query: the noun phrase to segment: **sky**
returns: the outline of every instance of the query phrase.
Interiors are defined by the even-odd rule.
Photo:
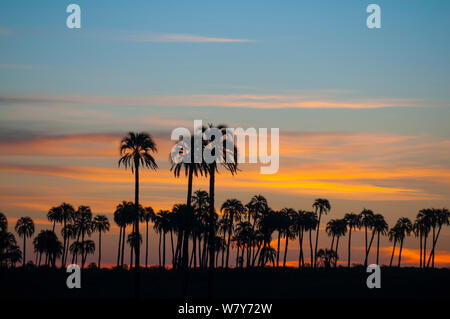
[[[133,199],[133,177],[130,171],[117,168],[119,140],[129,131],[148,131],[157,141],[159,171],[142,173],[141,197],[144,205],[150,205],[156,210],[169,208],[185,199],[187,180],[174,178],[169,170],[170,132],[176,127],[193,128],[193,120],[200,119],[205,123],[224,123],[231,127],[280,128],[280,169],[276,175],[260,175],[258,166],[243,164],[236,177],[222,173],[217,179],[217,207],[228,198],[238,198],[246,204],[255,193],[266,196],[272,208],[310,209],[314,198],[322,197],[330,199],[332,209],[325,221],[367,208],[384,215],[390,226],[401,216],[413,219],[422,207],[450,207],[450,129],[449,125],[450,21],[447,16],[449,1],[375,1],[381,8],[381,29],[367,29],[367,1],[132,1],[53,1],[39,2],[4,0],[0,5],[0,209],[9,217],[11,226],[19,216],[31,216],[39,229],[50,227],[45,217],[49,208],[65,201],[76,205],[89,205],[94,212],[110,217],[119,201]],[[441,265],[450,265],[450,230],[443,229],[438,247]],[[66,8],[71,2],[81,6],[81,29],[68,29]],[[105,263],[114,263],[117,228],[105,236]],[[406,243],[406,263],[416,264],[418,241],[410,237]],[[385,237],[382,241],[384,262],[389,259],[390,244]],[[194,180],[194,189],[208,189],[207,179]],[[288,256],[291,263],[297,259],[297,245],[293,244]],[[328,247],[330,239],[322,232],[319,246]],[[360,233],[355,239],[355,250],[364,244]]]

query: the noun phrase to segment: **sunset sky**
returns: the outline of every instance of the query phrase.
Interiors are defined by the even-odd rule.
[[[371,30],[366,27],[366,1],[134,1],[45,1],[3,0],[0,6],[0,209],[10,220],[10,231],[18,217],[30,215],[35,221],[38,230],[51,227],[46,220],[47,209],[62,202],[90,206],[94,213],[106,214],[110,219],[117,203],[135,198],[132,172],[117,167],[119,140],[129,131],[147,131],[155,137],[159,151],[156,157],[160,170],[142,172],[141,197],[144,205],[165,210],[186,199],[186,178],[175,179],[169,170],[170,134],[175,127],[193,128],[193,120],[244,128],[280,128],[280,169],[276,175],[260,175],[258,165],[243,164],[235,177],[222,172],[217,178],[216,207],[229,198],[239,198],[245,205],[255,193],[265,195],[273,209],[288,207],[310,210],[314,198],[329,198],[332,210],[323,223],[351,212],[358,213],[365,207],[384,215],[391,227],[400,216],[414,219],[420,208],[450,206],[450,26],[448,1],[375,1],[382,9],[382,29]],[[450,266],[450,230],[447,226],[441,234],[436,259],[439,265]],[[115,262],[118,227],[105,236],[104,260],[107,265]],[[68,29],[66,8],[71,2],[81,6],[82,29]],[[417,265],[418,240],[411,237],[405,243],[404,262]],[[363,233],[354,236],[355,261],[363,262]],[[391,244],[383,238],[382,263],[388,262]],[[194,189],[208,189],[207,178],[194,180]],[[291,262],[297,261],[297,246],[294,242],[288,255]],[[331,240],[322,232],[319,246],[328,248]],[[156,263],[156,235],[152,234],[152,263]],[[346,258],[346,239],[340,243],[342,260]]]

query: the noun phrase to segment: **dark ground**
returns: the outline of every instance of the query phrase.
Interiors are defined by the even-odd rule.
[[[242,299],[301,299],[370,298],[450,299],[450,269],[381,268],[381,289],[368,289],[365,282],[369,274],[361,267],[349,269],[345,268],[329,269],[261,269],[215,270],[214,298],[222,300],[227,299],[237,300]],[[134,297],[134,274],[129,271],[85,269],[81,272],[81,289],[67,289],[66,279],[69,275],[64,270],[46,269],[29,269],[25,271],[18,269],[0,270],[0,295],[1,299],[66,299],[79,298],[86,299],[99,298],[130,299]],[[142,299],[182,299],[182,273],[176,271],[156,269],[143,269],[141,273]],[[189,298],[194,299],[206,299],[208,272],[199,270],[189,272]]]

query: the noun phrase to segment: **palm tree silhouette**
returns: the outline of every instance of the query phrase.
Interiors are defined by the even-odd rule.
[[[118,162],[118,166],[122,165],[126,168],[130,167],[135,174],[135,209],[137,213],[139,210],[139,170],[140,166],[155,170],[158,168],[154,158],[150,153],[156,153],[157,151],[156,145],[152,137],[147,133],[137,133],[129,132],[128,135],[122,138],[120,148],[120,153],[121,157]],[[135,268],[137,269],[136,282],[136,296],[139,296],[139,275],[140,253],[140,243],[138,240],[135,247]],[[137,215],[134,221],[134,230],[136,233],[136,237],[139,237],[139,220]]]
[[[347,223],[349,230],[348,249],[348,263],[347,267],[350,267],[351,259],[351,240],[352,230],[360,229],[361,225],[360,215],[352,213],[347,213],[344,218]]]
[[[376,260],[376,264],[379,265],[379,257],[380,237],[382,235],[386,235],[387,231],[388,231],[389,227],[384,218],[381,214],[376,214],[374,220],[373,228],[374,234],[377,234],[377,247]]]
[[[81,241],[82,245],[80,246],[82,250],[80,253],[82,260],[83,267],[85,263],[85,256],[88,256],[83,250],[86,246],[83,244],[85,240],[85,236],[91,234],[93,229],[92,218],[92,214],[91,210],[89,206],[83,206],[83,205],[78,207],[78,208],[74,215],[74,226],[76,230],[77,236],[77,242]],[[73,254],[72,263],[74,263],[74,258],[77,257],[77,254]]]
[[[188,144],[186,141],[182,140],[177,143],[178,148],[174,151],[183,159],[176,163],[172,161],[175,154],[170,157],[172,165],[170,170],[174,172],[174,177],[179,177],[182,170],[184,167],[185,174],[188,178],[187,206],[191,208],[193,177],[207,175],[208,168],[202,157],[200,160],[196,158],[195,154],[203,154],[203,150],[205,146],[205,142],[202,139],[196,146],[195,136],[192,136]],[[182,266],[187,269],[189,259],[188,242],[191,231],[192,230],[188,229],[183,233],[182,254]],[[185,157],[187,157],[189,161],[184,161]]]
[[[393,248],[390,260],[390,262],[389,266],[392,267],[393,260],[395,252],[396,245],[399,241],[401,237],[400,230],[397,226],[396,224],[395,226],[390,229],[388,233],[388,235],[389,241],[393,242]]]
[[[63,216],[62,212],[61,207],[57,206],[59,207],[53,207],[48,211],[47,215],[47,219],[51,222],[53,222],[53,226],[52,230],[54,233],[56,223],[61,223],[63,220]]]
[[[309,236],[310,256],[310,267],[314,267],[314,254],[312,240],[312,231],[316,229],[317,229],[318,221],[317,214],[314,212],[306,212],[305,215],[305,231],[309,231]]]
[[[425,268],[426,266],[427,246],[428,236],[432,226],[432,217],[433,213],[432,209],[421,209],[417,215],[415,223],[419,224],[415,227],[418,228],[420,232],[420,237],[423,241],[421,259],[421,263],[420,261],[421,266]]]
[[[123,266],[124,262],[125,237],[126,233],[126,226],[132,222],[132,218],[135,210],[135,205],[131,202],[123,201],[118,206],[117,204],[114,214],[114,219],[115,223],[119,226],[120,230],[119,235],[118,254],[117,261],[117,266]]]
[[[35,229],[33,220],[29,217],[23,217],[19,218],[15,226],[15,230],[21,238],[22,236],[23,238],[23,252],[22,265],[25,266],[26,260],[26,239],[27,237],[31,237],[34,233]]]
[[[450,213],[447,208],[442,208],[444,209],[432,209],[433,216],[432,220],[433,234],[432,247],[429,258],[427,263],[427,267],[429,267],[430,263],[431,260],[432,262],[432,268],[434,268],[435,264],[435,248],[443,225],[449,225]],[[436,232],[436,227],[438,228],[437,233]]]
[[[314,269],[316,266],[317,258],[316,258],[318,246],[319,232],[320,225],[322,214],[326,214],[330,211],[331,207],[329,201],[326,199],[324,199],[319,198],[314,201],[313,205],[312,205],[315,210],[316,214],[318,213],[318,220],[316,232],[315,246],[314,255]]]
[[[16,249],[17,245],[16,239],[15,238],[13,234],[7,231],[7,226],[8,226],[6,217],[0,216],[1,225],[0,238],[0,267],[2,267],[5,263],[6,267],[10,261],[10,256],[9,252]]]
[[[262,268],[263,267],[265,266],[267,262],[272,262],[272,265],[275,266],[276,250],[273,248],[269,246],[266,246],[261,249],[260,257],[261,263],[260,263]]]
[[[228,221],[227,226],[228,224],[228,236],[226,252],[226,258],[225,267],[228,268],[229,262],[229,253],[233,227],[235,221],[240,221],[243,214],[245,210],[242,202],[236,199],[227,199],[222,205],[220,210],[224,213],[223,218]]]
[[[53,231],[47,230],[43,230],[34,238],[33,242],[35,251],[39,253],[39,265],[41,264],[41,260],[42,254],[45,254],[45,265],[51,265],[55,268],[56,259],[62,255],[63,248],[62,244],[58,239],[56,235]]]
[[[59,209],[62,215],[63,229],[67,229],[67,223],[72,222],[73,222],[75,211],[74,207],[70,204],[63,202],[59,207]],[[65,267],[67,256],[69,243],[68,243],[70,236],[70,232],[64,232],[63,237],[63,250],[62,263],[62,267]]]
[[[325,249],[320,249],[317,254],[317,258],[319,262],[319,264],[321,264],[326,268],[330,268],[332,264],[336,264],[337,262],[338,256],[334,250]]]
[[[408,218],[402,217],[397,221],[396,226],[398,228],[398,232],[400,244],[400,247],[398,261],[398,266],[400,269],[401,261],[401,257],[403,245],[404,240],[405,236],[409,236],[412,230],[412,224],[410,220]]]
[[[293,226],[294,219],[297,214],[296,210],[292,208],[284,208],[279,212],[281,212],[282,216],[281,214],[282,220],[281,219],[282,228],[281,226],[283,236],[285,239],[285,246],[284,251],[285,249],[283,260],[283,267],[286,267],[288,248],[289,239],[295,239],[295,232]]]
[[[90,254],[94,254],[95,250],[95,245],[94,241],[90,240],[86,240],[81,242],[82,250],[81,248],[82,256],[82,269],[84,269],[84,266],[87,259],[87,255]]]
[[[258,219],[262,217],[261,216],[269,211],[269,206],[268,208],[267,200],[264,196],[260,195],[256,195],[251,198],[251,199],[249,203],[245,205],[246,211],[247,211],[248,221],[251,222],[251,218],[253,218],[253,221],[252,226],[254,232],[257,224]],[[252,251],[253,259],[255,259],[255,253],[253,248]],[[253,243],[252,246],[255,246],[255,243]],[[255,234],[256,236],[256,231]]]
[[[60,267],[64,268],[69,251],[70,243],[70,239],[76,239],[77,237],[77,231],[74,225],[72,224],[66,224],[61,230],[61,234],[63,237],[65,241],[63,245],[62,266]]]
[[[150,207],[145,207],[144,210],[142,217],[142,221],[146,223],[146,245],[145,264],[145,268],[148,268],[148,258],[149,238],[149,226],[148,228],[149,222],[154,222],[155,214],[153,208],[149,206]]]
[[[110,230],[110,224],[108,218],[104,215],[98,215],[94,217],[93,224],[93,230],[98,232],[99,234],[99,241],[98,248],[99,246],[98,253],[98,269],[101,269],[101,236],[102,232],[106,232]]]
[[[210,251],[209,256],[209,264],[210,270],[214,268],[214,259],[215,250],[214,246],[215,230],[215,224],[214,220],[215,210],[214,206],[215,198],[215,176],[216,172],[219,172],[219,166],[223,167],[233,175],[237,173],[238,166],[237,159],[237,148],[234,142],[234,136],[229,133],[225,125],[221,125],[215,126],[209,123],[209,127],[205,130],[204,139],[206,142],[205,149],[211,154],[212,158],[215,158],[217,150],[215,144],[220,143],[222,146],[222,153],[221,155],[223,160],[219,164],[215,159],[212,163],[208,163],[207,172],[209,175],[209,197],[210,201],[209,210],[209,246]],[[220,137],[213,134],[208,134],[208,128],[212,132],[215,130],[219,130],[222,136]],[[230,140],[232,145],[231,150],[229,146]],[[221,140],[215,140],[219,138]]]
[[[195,217],[195,225],[196,231],[195,236],[198,240],[198,251],[199,263],[201,267],[205,267],[206,261],[206,252],[208,239],[207,232],[209,220],[209,207],[210,203],[209,194],[205,191],[197,190],[194,194],[192,199]],[[202,239],[203,241],[203,249],[202,246]]]
[[[372,228],[374,216],[374,214],[372,210],[364,208],[360,214],[360,218],[361,224],[364,228],[365,232],[365,257],[364,266],[367,267],[369,250],[368,234],[368,230]]]
[[[142,236],[138,233],[135,231],[129,234],[127,238],[127,243],[130,245],[131,251],[136,250],[134,249],[142,243]],[[130,269],[132,265],[132,262],[130,262]]]
[[[347,223],[345,219],[333,219],[329,221],[327,225],[326,230],[328,234],[333,236],[331,247],[330,251],[333,251],[333,245],[335,238],[336,240],[336,246],[335,250],[336,256],[338,256],[339,238],[346,235],[347,229]],[[335,260],[334,266],[336,267],[337,265],[337,257]]]

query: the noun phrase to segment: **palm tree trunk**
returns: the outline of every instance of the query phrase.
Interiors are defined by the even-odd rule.
[[[335,236],[333,233],[332,239],[331,246],[330,250],[333,251],[334,242],[335,238]]]
[[[423,260],[422,256],[423,252],[422,245],[423,242],[422,237],[422,233],[420,230],[419,237],[419,243],[420,255],[419,268],[422,268],[422,260]]]
[[[375,232],[373,230],[372,232],[372,236],[368,247],[366,251],[366,255],[364,265],[364,267],[368,268],[367,267],[368,263],[368,259],[370,252],[371,247],[374,239]]]
[[[162,264],[161,261],[161,252],[162,236],[162,230],[160,230],[159,235],[159,266],[160,268]]]
[[[171,247],[172,257],[172,266],[175,266],[175,256],[174,245],[173,236],[173,232],[174,231],[170,230]]]
[[[209,172],[210,176],[209,187],[210,205],[209,210],[209,247],[209,258],[210,262],[209,264],[208,285],[208,297],[213,298],[214,265],[215,241],[215,228],[214,215],[215,211],[214,207],[215,197],[215,173],[216,167],[214,161],[213,163],[209,164]]]
[[[102,268],[101,267],[101,231],[99,231],[99,248],[98,263],[98,269]]]
[[[215,230],[214,215],[215,211],[214,207],[215,195],[215,165],[211,164],[210,167],[210,181],[209,190],[210,200],[209,215],[210,213],[209,220],[210,227],[209,232],[209,250],[210,254],[209,259],[210,259],[210,263],[209,265],[210,269],[214,269],[214,257],[215,249],[214,244]]]
[[[433,244],[432,249],[430,254],[430,258],[432,256],[432,266],[434,269],[434,265],[435,249],[440,233],[442,226],[443,225],[439,225],[439,228],[436,237],[433,241]],[[428,260],[428,264],[430,263],[430,259]]]
[[[22,262],[23,260],[22,266],[25,266],[26,262],[26,236],[24,233],[23,248],[23,258]]]
[[[283,267],[286,267],[286,263],[288,250],[288,243],[289,239],[286,233],[286,236],[285,251],[283,262]]]
[[[277,250],[277,254],[276,267],[279,267],[279,263],[280,247],[281,236],[281,232],[279,229],[278,234]]]
[[[122,238],[122,246],[121,261],[121,265],[123,268],[124,262],[124,254],[125,246],[126,230],[126,223],[123,227]]]
[[[377,251],[376,264],[379,265],[379,253],[380,237],[380,232],[378,232],[377,237]]]
[[[139,162],[135,160],[135,201],[136,217],[134,221],[134,228],[135,236],[139,239],[139,214],[138,216],[139,210]],[[140,257],[140,240],[136,241],[135,254],[135,268],[139,271]],[[139,284],[138,280],[136,284]]]
[[[65,232],[64,230],[63,243],[63,251],[61,265],[62,268],[65,267],[66,261],[66,248],[67,234],[66,223],[66,219],[64,216],[63,221],[63,225]]]
[[[164,230],[163,239],[163,257],[162,255],[163,259],[163,269],[165,269],[166,252],[166,233]]]
[[[317,256],[316,258],[317,254],[318,245],[319,233],[320,226],[322,211],[322,209],[319,210],[319,215],[317,227],[316,234],[315,248],[314,253],[314,268],[316,268]]]
[[[302,263],[303,254],[302,239],[303,233],[304,232],[300,231],[299,235],[298,239],[299,237],[299,253],[298,264],[298,268],[302,267],[303,266]]]
[[[149,241],[148,232],[148,221],[146,221],[146,248],[145,263],[145,267],[147,270],[148,266],[148,245]]]
[[[311,268],[315,265],[313,264],[314,262],[313,248],[312,243],[312,229],[310,229],[309,231],[309,235],[310,251],[310,266]]]
[[[339,242],[340,236],[337,236],[336,245],[336,255],[334,267],[336,268],[337,267],[338,253]]]
[[[396,245],[397,240],[395,238],[394,240],[393,249],[390,261],[390,267],[392,267],[393,260],[395,251]]]
[[[352,228],[350,225],[349,232],[348,249],[348,267],[350,267],[351,259],[351,240]]]
[[[426,256],[427,256],[426,252],[427,240],[428,234],[426,233],[424,237],[424,245],[423,260],[423,266],[425,269],[426,265]]]
[[[400,269],[401,261],[401,257],[403,242],[403,237],[400,242],[400,247],[398,261],[398,266]]]
[[[228,232],[227,250],[226,257],[226,268],[228,268],[229,262],[229,257],[230,245],[231,239],[232,227],[233,221],[233,217],[231,214],[230,219],[230,224]]]

